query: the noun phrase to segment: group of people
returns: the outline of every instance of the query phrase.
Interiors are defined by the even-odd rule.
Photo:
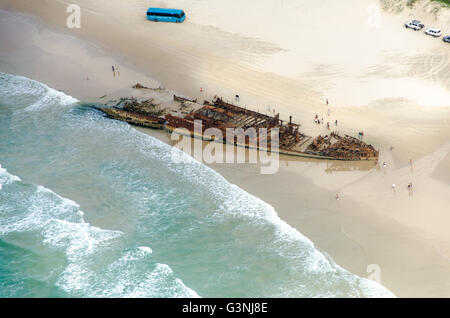
[[[320,120],[319,118],[317,114],[316,113],[314,120],[315,123],[318,124],[324,124],[324,121],[323,116]],[[327,129],[330,129],[330,122],[327,122]],[[336,119],[334,123],[336,127],[337,125],[338,127],[338,122]]]
[[[407,186],[408,191],[409,190],[412,190],[413,188],[413,183],[411,182],[409,182]],[[394,182],[391,187],[395,192],[396,186],[396,185]]]
[[[414,186],[412,182],[409,182],[407,185],[407,189],[410,195],[412,195]],[[397,186],[394,182],[391,186],[392,189],[395,193]],[[414,161],[410,158],[408,163],[411,167],[412,169],[413,162]],[[384,170],[387,166],[387,165],[386,161],[383,161],[382,166]],[[340,199],[340,194],[337,193],[335,196],[335,199],[338,200]],[[394,150],[394,147],[392,145],[388,148],[392,151]],[[375,164],[378,165],[378,161],[376,161]]]
[[[321,125],[319,124],[324,124],[324,121],[323,116],[320,120],[318,114],[316,114],[314,120],[315,123]],[[327,114],[329,116],[331,115],[331,111],[328,107]],[[328,121],[326,126],[327,126],[328,131],[330,128],[330,122]],[[327,106],[329,105],[329,101],[327,97],[326,101],[325,101]],[[334,125],[337,126],[338,126],[338,120],[335,120]]]
[[[315,118],[314,122],[317,124],[322,124],[324,123],[323,116],[321,120],[319,118],[317,113],[315,116]]]
[[[407,185],[407,188],[410,193],[411,195],[412,193],[413,187],[413,183],[411,182],[410,181]],[[391,187],[394,191],[394,193],[396,189],[396,185],[394,182]],[[412,167],[413,161],[410,157],[408,164]],[[382,165],[383,168],[385,168],[387,167],[387,163],[384,161]],[[394,147],[392,145],[388,148],[392,151],[394,150]]]

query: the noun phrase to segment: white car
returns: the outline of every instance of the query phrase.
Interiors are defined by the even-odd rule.
[[[416,31],[420,30],[425,26],[420,21],[416,20],[413,20],[406,22],[405,25],[406,28],[410,28]]]
[[[430,28],[425,31],[425,34],[430,35],[436,37],[438,37],[442,35],[442,31],[440,29],[436,28]]]

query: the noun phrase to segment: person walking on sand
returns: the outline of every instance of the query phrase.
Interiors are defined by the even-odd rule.
[[[364,135],[364,133],[365,132],[361,131],[357,134],[359,135],[359,139],[362,140]]]
[[[235,96],[235,101],[238,102],[240,101],[240,97],[237,93]]]
[[[326,102],[326,104],[329,105],[329,102],[327,97]]]
[[[338,120],[335,120],[335,126],[338,126]]]
[[[203,89],[204,88],[200,87],[200,93],[203,93]]]
[[[115,69],[113,65],[112,68],[113,75],[115,78]]]
[[[335,195],[335,199],[338,200],[340,199],[340,195],[338,193]]]
[[[329,130],[330,129],[330,125],[328,121],[327,123],[327,129]]]

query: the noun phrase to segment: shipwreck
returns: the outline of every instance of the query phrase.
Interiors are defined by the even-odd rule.
[[[177,128],[183,128],[193,137],[205,139],[204,132],[209,128],[215,128],[221,131],[225,137],[227,128],[247,130],[251,128],[258,132],[263,128],[268,133],[263,136],[258,133],[252,136],[246,136],[243,141],[236,138],[231,141],[234,145],[250,148],[255,147],[260,150],[276,151],[282,154],[309,158],[350,161],[371,160],[377,160],[380,152],[372,146],[357,138],[347,135],[341,135],[337,132],[331,132],[327,135],[314,137],[306,135],[300,131],[300,125],[292,122],[292,116],[289,117],[289,121],[283,121],[278,114],[270,116],[226,102],[220,98],[216,97],[211,101],[205,101],[201,105],[197,101],[174,95],[174,102],[178,103],[175,109],[163,109],[151,100],[122,99],[112,107],[97,107],[109,117],[118,120],[122,120],[134,125],[177,132]],[[276,128],[278,133],[277,147],[272,147],[271,132]],[[201,121],[201,131],[196,130],[195,125],[196,121]],[[215,141],[231,142],[227,139]]]

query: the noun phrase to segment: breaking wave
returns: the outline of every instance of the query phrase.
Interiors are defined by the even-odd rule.
[[[118,252],[116,247],[124,245],[122,232],[102,229],[91,225],[83,220],[83,212],[79,210],[79,205],[75,202],[62,197],[42,186],[23,183],[19,177],[9,174],[4,168],[0,168],[0,184],[4,187],[0,195],[0,238],[7,241],[10,236],[26,235],[26,240],[11,240],[17,244],[31,250],[39,250],[43,248],[40,253],[50,254],[57,253],[64,255],[67,265],[61,272],[47,279],[55,281],[55,285],[63,290],[68,296],[83,297],[199,297],[194,291],[186,287],[181,280],[175,277],[173,272],[168,265],[156,263],[152,260],[150,247],[138,247]],[[112,259],[100,268],[95,260],[104,257]],[[27,243],[31,236],[33,244]]]
[[[44,288],[50,296],[93,297],[282,297],[392,297],[392,293],[376,283],[349,273],[316,248],[311,241],[281,219],[273,207],[229,182],[218,173],[190,157],[182,165],[171,161],[172,147],[123,123],[107,119],[99,112],[38,82],[21,77],[0,73],[0,160],[12,171],[18,171],[20,178],[0,167],[0,242],[8,245],[4,248],[13,251],[8,262],[0,264],[10,275],[0,279],[0,295],[22,296],[26,283],[36,287],[39,296]],[[22,261],[29,270],[19,275],[7,266]],[[58,195],[49,188],[89,207],[85,216],[78,203]],[[100,228],[84,220],[88,216],[98,224],[109,224]],[[20,179],[36,181],[25,183]]]

